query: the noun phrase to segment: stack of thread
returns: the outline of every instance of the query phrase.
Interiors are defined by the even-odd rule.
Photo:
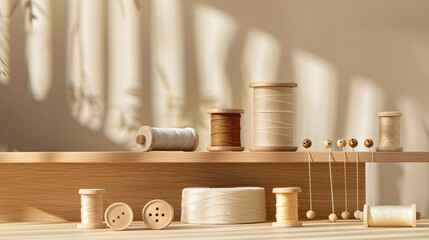
[[[400,140],[400,118],[403,114],[400,112],[380,112],[376,115],[379,117],[379,145],[376,149],[377,151],[388,152],[398,152],[403,151]]]
[[[245,149],[241,145],[240,132],[241,128],[240,123],[241,115],[245,111],[242,109],[208,109],[207,113],[211,114],[211,146],[207,147],[208,151],[242,151]]]
[[[250,151],[296,151],[297,147],[292,145],[293,135],[293,88],[297,87],[297,83],[278,83],[255,82],[250,84],[250,86],[253,90],[254,94],[253,101],[254,140],[254,147],[250,147]]]
[[[302,223],[298,219],[298,193],[302,191],[300,187],[284,187],[282,188],[273,188],[273,191],[276,195],[276,220],[278,221],[272,223],[272,227],[301,227]]]

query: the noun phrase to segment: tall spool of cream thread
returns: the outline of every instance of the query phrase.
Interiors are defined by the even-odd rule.
[[[211,146],[207,147],[208,151],[242,151],[245,149],[241,145],[240,133],[241,127],[240,123],[241,115],[245,111],[242,109],[208,109],[206,113],[211,114]]]
[[[400,119],[403,113],[399,112],[378,112],[377,115],[379,118],[379,145],[376,149],[377,151],[386,152],[399,152],[403,151],[400,140]]]
[[[266,212],[265,189],[260,187],[236,187],[232,188],[184,188],[182,192],[181,215],[181,223],[200,224],[228,224],[251,223],[263,222],[266,221]]]
[[[421,214],[418,212],[416,212],[416,207],[415,203],[410,206],[370,206],[366,204],[364,206],[363,218],[365,227],[416,227],[416,220],[419,220],[421,218]]]
[[[250,151],[296,151],[298,146],[293,146],[293,88],[297,87],[297,83],[280,83],[254,82],[249,85],[253,90],[253,110],[254,132],[254,146],[250,147]]]
[[[199,140],[198,135],[195,129],[191,128],[156,128],[147,126],[143,126],[138,130],[136,138],[136,142],[138,147],[140,151],[157,151],[194,151],[197,149]]]
[[[77,224],[77,228],[88,229],[92,229],[105,228],[105,223],[103,223],[103,195],[105,191],[104,189],[79,189],[79,193],[81,196],[81,223]]]
[[[300,187],[284,187],[282,188],[273,188],[273,191],[276,195],[276,220],[278,221],[272,223],[272,227],[301,227],[302,223],[298,219],[298,193],[302,191]]]

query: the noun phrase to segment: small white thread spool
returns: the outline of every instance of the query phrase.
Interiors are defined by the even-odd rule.
[[[280,83],[258,82],[254,82],[249,85],[249,87],[253,88],[253,110],[254,132],[254,147],[249,147],[250,151],[296,151],[298,146],[293,146],[293,88],[297,87],[297,83]]]
[[[376,149],[376,151],[387,152],[399,152],[403,151],[400,140],[400,119],[403,113],[399,112],[378,112],[377,115],[379,118],[379,145]]]
[[[138,147],[140,151],[157,151],[155,150],[164,151],[194,151],[198,148],[199,139],[198,135],[195,129],[191,128],[155,128],[147,126],[143,126],[138,130],[136,138],[136,142]]]
[[[302,191],[300,187],[283,187],[281,188],[273,188],[273,191],[276,195],[276,220],[278,221],[272,223],[272,226],[280,228],[289,227],[301,227],[302,223],[298,219],[298,193]]]
[[[77,224],[77,228],[88,229],[93,229],[104,228],[107,226],[103,222],[103,195],[105,191],[104,189],[80,189],[79,193],[81,196],[81,223]]]
[[[364,206],[363,218],[365,227],[411,227],[416,228],[416,220],[419,220],[421,218],[421,214],[418,212],[416,212],[416,207],[415,203],[410,206],[370,206],[366,204]]]

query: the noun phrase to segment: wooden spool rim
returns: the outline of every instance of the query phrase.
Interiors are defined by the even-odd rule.
[[[301,188],[299,187],[279,187],[277,188],[273,188],[272,192],[275,193],[289,193],[298,192],[302,192]]]
[[[293,222],[285,223],[273,222],[272,225],[272,227],[277,228],[295,227],[302,227],[302,223],[300,222]]]
[[[207,150],[211,152],[215,152],[228,151],[243,151],[244,149],[244,147],[240,146],[210,146],[206,148],[208,149]]]
[[[213,109],[208,109],[207,112],[208,114],[219,113],[223,113],[240,114],[244,114],[244,109],[237,109],[221,108],[215,108]]]
[[[105,190],[103,189],[79,189],[79,194],[101,194],[105,193]]]
[[[388,111],[384,112],[379,112],[377,113],[377,117],[398,117],[402,116],[402,112],[392,111]]]
[[[287,83],[269,82],[253,82],[249,84],[250,89],[251,88],[266,87],[284,87],[293,88],[298,87],[298,84],[296,83],[291,82]]]

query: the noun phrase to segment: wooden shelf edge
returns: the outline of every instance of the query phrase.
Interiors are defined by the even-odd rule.
[[[133,163],[149,163],[153,164],[162,163],[228,163],[307,163],[308,159],[307,152],[173,152],[162,151],[158,152],[0,152],[0,163],[69,163],[73,164],[80,163],[106,163],[110,164]],[[429,162],[429,152],[374,152],[374,162]],[[312,162],[328,163],[328,152],[311,152]],[[359,152],[359,162],[372,162],[372,157],[371,152]],[[332,152],[332,162],[341,163],[344,161],[344,153],[340,151],[338,152]],[[356,162],[356,152],[347,152],[347,162]]]

